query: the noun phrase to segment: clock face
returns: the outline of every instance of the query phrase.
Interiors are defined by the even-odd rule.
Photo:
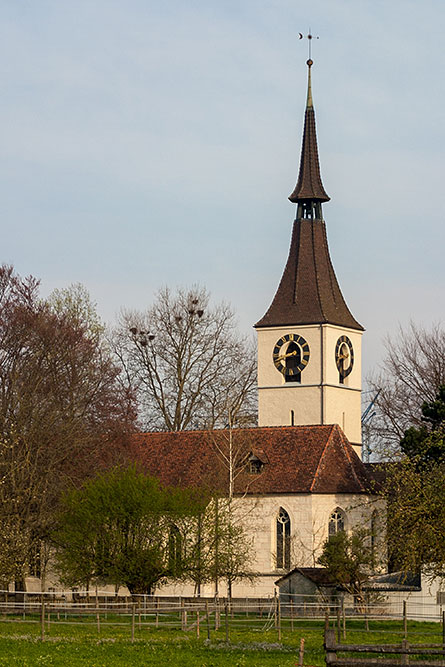
[[[354,362],[354,352],[351,340],[345,335],[340,336],[336,344],[335,353],[335,359],[337,368],[341,379],[345,378],[351,373]]]
[[[297,375],[305,368],[309,361],[310,355],[309,345],[303,337],[297,334],[291,333],[282,336],[277,342],[273,350],[273,361],[275,366],[283,375],[288,376]]]

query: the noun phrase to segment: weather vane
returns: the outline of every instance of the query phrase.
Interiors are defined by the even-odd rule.
[[[308,52],[309,60],[311,60],[311,47],[312,39],[319,39],[319,36],[315,36],[311,34],[311,30],[309,27],[309,33],[305,36],[308,40]],[[300,41],[301,40],[305,37],[300,31],[299,36]]]

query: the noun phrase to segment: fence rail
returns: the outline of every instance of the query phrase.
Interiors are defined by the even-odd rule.
[[[431,657],[436,656],[445,656],[445,643],[439,644],[411,644],[405,639],[399,644],[344,644],[336,642],[335,629],[326,628],[325,633],[324,647],[326,652],[326,667],[373,667],[377,664],[383,667],[399,667],[403,665],[409,665],[411,656]],[[413,664],[417,667],[443,667],[443,660],[422,660],[416,659]],[[346,657],[339,657],[339,653],[367,654],[367,657],[350,656]],[[398,656],[386,659],[381,657],[385,655]],[[369,655],[378,654],[378,658],[369,657]]]

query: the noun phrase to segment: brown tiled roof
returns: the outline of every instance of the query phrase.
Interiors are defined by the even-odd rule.
[[[367,493],[370,488],[370,480],[362,463],[338,425],[289,427],[266,427],[246,429],[237,429],[232,432],[234,447],[243,449],[245,453],[262,451],[261,461],[265,461],[261,474],[250,474],[247,465],[237,477],[235,489],[237,493],[259,494],[328,493]],[[134,435],[132,455],[133,459],[149,472],[158,477],[163,484],[187,487],[206,486],[224,493],[228,490],[228,474],[216,447],[227,447],[228,430],[210,432],[196,431],[142,433]]]
[[[315,201],[326,202],[330,200],[323,186],[321,178],[319,162],[316,132],[315,114],[313,106],[306,108],[299,174],[297,183],[293,192],[289,197],[290,201],[296,203],[303,200],[311,200]]]
[[[346,304],[337,281],[330,257],[324,220],[299,219],[294,222],[292,237],[288,260],[280,283],[271,305],[263,318],[256,323],[255,327],[283,326],[305,324],[329,323],[354,329],[363,330],[362,326],[353,317]]]
[[[301,575],[314,583],[318,586],[331,586],[336,585],[331,573],[326,568],[318,567],[314,567],[312,568],[308,567],[306,568],[295,568],[291,570],[276,581],[275,584],[278,585],[297,574]]]

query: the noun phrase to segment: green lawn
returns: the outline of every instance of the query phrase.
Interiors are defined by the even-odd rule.
[[[131,623],[129,617],[109,617],[106,621],[102,618],[99,636],[95,617],[78,617],[74,623],[65,623],[63,618],[50,624],[44,642],[40,642],[40,629],[37,617],[33,622],[14,619],[0,621],[0,665],[17,665],[26,666],[43,665],[103,667],[134,665],[167,665],[211,667],[216,666],[296,666],[298,658],[298,650],[301,636],[305,639],[305,665],[324,666],[323,638],[323,622],[304,620],[296,622],[292,633],[288,621],[284,621],[280,643],[275,628],[266,629],[267,621],[237,616],[231,623],[229,645],[225,641],[224,622],[218,633],[212,629],[209,643],[205,623],[200,626],[200,639],[196,638],[196,631],[183,632],[177,628],[163,628],[136,624],[135,641],[131,643]],[[347,621],[347,643],[400,643],[402,627],[401,622],[370,622],[370,632],[365,632],[363,621]],[[410,622],[408,626],[408,637],[411,642],[441,642],[441,628],[439,624]]]

